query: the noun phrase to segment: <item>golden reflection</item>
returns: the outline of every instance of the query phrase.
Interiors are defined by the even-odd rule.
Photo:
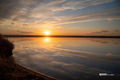
[[[49,38],[45,38],[44,40],[45,42],[49,42],[51,40]]]

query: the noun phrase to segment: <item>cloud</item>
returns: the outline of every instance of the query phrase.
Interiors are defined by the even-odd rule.
[[[19,14],[19,10],[21,9],[19,2],[19,0],[0,0],[0,12],[1,10],[0,17],[0,22],[1,20],[10,19],[15,15]]]
[[[22,33],[34,33],[32,32],[24,31],[18,30],[17,31],[17,32]]]
[[[17,24],[22,26],[22,25],[26,26],[30,26],[28,24],[20,23],[11,23],[11,25],[17,25]]]
[[[0,21],[13,20],[13,21],[24,20],[30,17],[29,13],[29,9],[33,8],[30,6],[33,5],[39,0],[0,0],[0,12],[1,10],[0,15]]]
[[[37,3],[37,1],[43,1],[41,0],[20,0],[20,3],[25,5],[29,5]]]
[[[115,30],[115,32],[119,32],[119,30]]]
[[[16,21],[23,21],[29,18],[30,16],[31,18],[30,13],[27,13],[25,14],[18,15],[11,20]]]
[[[89,6],[101,4],[106,3],[112,2],[115,0],[79,0],[81,1],[77,0],[64,0],[60,1],[62,0],[58,1],[56,1],[50,0],[52,1],[48,3],[46,7],[47,7],[47,10],[58,11],[70,9],[72,10],[81,9]],[[61,6],[57,6],[57,4],[61,4],[62,2],[62,5]],[[64,2],[64,3],[63,4],[63,2]]]
[[[118,19],[120,18],[120,15],[119,14],[115,15],[117,14],[111,14],[114,13],[120,13],[120,8],[115,8],[117,9],[113,9],[104,11],[95,12],[80,14],[74,15],[62,18],[61,18],[59,22],[65,22],[69,23],[72,22],[70,23],[75,22],[81,22],[88,21],[101,20],[108,19],[108,17],[112,19],[115,19],[113,18]],[[109,15],[108,16],[108,14],[109,14]]]
[[[88,13],[80,14],[68,16],[57,16],[64,12],[65,11],[69,9],[69,10],[73,11],[78,9],[82,9],[91,6],[106,3],[112,2],[115,0],[1,0],[0,3],[0,12],[1,10],[0,17],[0,21],[6,21],[8,20],[12,22],[22,23],[24,24],[17,24],[20,25],[24,25],[22,26],[26,27],[30,25],[31,25],[36,28],[37,27],[41,28],[44,27],[48,27],[59,26],[60,24],[64,24],[80,22],[92,21],[101,20],[108,20],[119,19],[120,17],[120,15],[118,14],[111,14],[114,13],[120,13],[120,8],[112,9],[111,10]],[[13,23],[12,25],[14,25]],[[28,24],[25,24],[26,23]],[[33,25],[34,24],[36,25]]]
[[[3,20],[4,21],[0,21],[0,25],[4,25],[5,21]]]
[[[61,1],[49,0],[51,1],[47,1],[45,4],[44,1],[42,1],[44,2],[39,4],[41,5],[36,5],[36,7],[31,10],[31,16],[35,18],[43,18],[41,19],[46,18],[47,18],[47,19],[51,17],[53,15],[61,13],[58,11],[64,10],[71,9],[75,10],[73,9],[81,9],[92,5],[96,5],[104,3],[106,3],[114,1],[115,0],[103,0],[105,1],[101,0],[90,0],[92,1],[86,0],[80,0],[82,1],[74,0],[70,0],[72,1],[66,0],[59,0]],[[60,5],[62,6],[57,6]],[[43,23],[45,22],[44,20]],[[57,18],[59,18],[58,16]]]
[[[23,24],[24,23],[19,23],[17,24],[22,26]]]
[[[30,17],[31,19],[31,17],[35,19],[36,18],[40,18],[44,20],[44,18],[50,18],[51,15],[58,14],[58,11],[62,10],[71,9],[81,9],[92,5],[96,5],[104,3],[112,2],[115,0],[80,0],[82,1],[74,0],[70,0],[72,1],[66,0],[58,0],[60,1],[52,0],[47,1],[45,0],[24,0],[26,1],[22,0],[1,0],[0,3],[1,7],[0,5],[0,12],[1,10],[0,16],[0,20],[7,20],[7,19],[15,21],[22,21],[29,20]],[[66,16],[65,19],[66,17],[65,21],[66,20],[65,22],[75,22],[73,21],[77,22],[78,20],[78,18],[74,19],[76,18],[69,20],[68,21]],[[86,19],[82,19],[80,20],[84,20]],[[62,19],[61,20],[62,22]]]
[[[97,30],[100,32],[108,32],[110,31],[104,30]]]
[[[11,25],[17,25],[17,23],[11,23]]]
[[[63,24],[73,23],[82,22],[91,21],[104,20],[108,20],[108,18],[113,19],[120,19],[120,13],[119,15],[120,11],[120,8],[114,8],[116,9],[112,9],[103,11],[93,12],[81,14],[71,15],[72,16],[59,17],[52,20],[47,20],[39,23],[38,25],[45,26],[52,25],[53,26]]]
[[[108,32],[110,31],[104,30],[98,30],[91,33],[103,33]]]
[[[108,18],[109,21],[113,21],[113,19]]]
[[[0,30],[3,31],[7,31],[5,30]]]
[[[30,17],[36,17],[44,15],[48,16],[54,14],[55,12],[56,11],[70,9],[81,9],[92,5],[96,5],[104,3],[112,2],[115,0],[91,0],[93,1],[85,0],[80,1],[74,0],[70,0],[72,1],[66,0],[58,0],[60,1],[52,0],[47,1],[45,0],[24,0],[26,1],[22,0],[1,0],[0,3],[1,7],[0,5],[0,12],[1,10],[0,16],[0,20],[7,19],[13,19],[13,21],[28,19]],[[58,6],[58,4],[63,4],[60,6]],[[33,14],[35,13],[36,15]],[[37,4],[38,3],[40,4]]]
[[[107,53],[107,56],[111,56],[112,54],[111,53]]]
[[[89,6],[96,5],[106,3],[115,1],[113,0],[79,0],[81,1],[76,0],[72,0],[70,1],[69,1],[64,4],[63,5],[62,9],[60,10],[69,9],[74,9],[72,10],[81,9]],[[55,10],[59,10],[61,9],[57,9]]]
[[[24,24],[24,26],[30,26],[28,24]]]

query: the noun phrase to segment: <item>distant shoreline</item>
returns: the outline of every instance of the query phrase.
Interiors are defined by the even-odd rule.
[[[68,37],[81,38],[120,38],[120,36],[80,36],[76,35],[78,36],[74,35],[45,35],[47,36],[43,35],[3,35],[6,37]]]

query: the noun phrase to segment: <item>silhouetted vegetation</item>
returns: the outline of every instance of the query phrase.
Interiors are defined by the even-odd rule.
[[[14,46],[12,42],[11,42],[6,38],[1,35],[0,36],[0,80],[53,80],[51,79],[48,77],[47,77],[40,75],[34,73],[29,71],[29,70],[23,68],[17,64],[15,62],[13,57],[12,56],[12,51],[14,48]]]
[[[0,35],[0,55],[4,56],[8,57],[6,56],[11,56],[12,55],[12,51],[14,48],[14,44],[13,46],[12,42],[9,41],[8,38],[3,37],[5,36]]]

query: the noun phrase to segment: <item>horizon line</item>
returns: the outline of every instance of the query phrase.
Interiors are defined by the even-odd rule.
[[[83,35],[85,36],[81,35],[4,35],[2,36],[9,37],[84,37],[97,38],[120,38],[120,36],[102,36],[104,35],[98,36],[96,36],[92,35],[94,36],[85,35],[87,36]]]

